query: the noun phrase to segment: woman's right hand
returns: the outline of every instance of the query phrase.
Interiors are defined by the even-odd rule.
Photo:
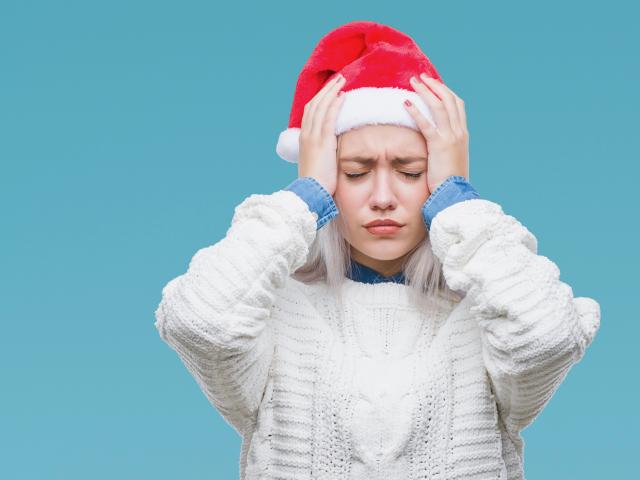
[[[344,100],[344,92],[337,93],[344,84],[345,80],[341,74],[337,74],[334,78],[327,82],[323,87],[305,106],[301,126],[299,145],[298,176],[302,177],[309,176],[315,179],[333,196],[335,192],[337,183],[337,138],[335,134],[335,124],[338,111]]]

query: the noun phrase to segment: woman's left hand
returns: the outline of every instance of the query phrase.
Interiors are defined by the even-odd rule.
[[[422,73],[420,77],[421,81],[411,76],[410,83],[414,89],[426,103],[434,117],[435,125],[424,116],[413,104],[405,106],[414,119],[420,130],[426,139],[428,154],[427,185],[431,193],[447,178],[452,175],[464,176],[468,181],[469,173],[469,136],[466,123],[466,116],[463,100],[441,82]]]

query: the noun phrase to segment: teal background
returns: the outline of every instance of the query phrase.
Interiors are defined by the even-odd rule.
[[[331,29],[355,19],[383,22],[412,36],[437,67],[445,82],[466,101],[470,139],[470,180],[483,197],[499,203],[538,236],[539,253],[556,262],[575,295],[597,298],[602,310],[602,327],[583,361],[576,365],[537,421],[524,432],[526,478],[565,479],[629,478],[638,453],[638,254],[637,131],[639,55],[638,10],[631,2],[429,2],[270,2],[216,3],[208,1],[1,1],[0,6],[0,199],[2,218],[1,339],[0,477],[13,479],[237,479],[240,439],[211,407],[174,352],[160,340],[153,322],[162,287],[185,270],[194,251],[224,237],[236,205],[252,193],[272,193],[296,178],[296,167],[279,159],[274,149],[279,132],[286,128],[297,77],[317,41]]]

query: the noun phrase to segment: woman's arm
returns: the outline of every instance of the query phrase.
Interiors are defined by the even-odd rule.
[[[198,250],[191,260],[187,272],[170,281],[162,290],[162,299],[155,313],[156,319],[155,325],[162,339],[175,350],[210,402],[236,431],[242,435],[245,429],[254,422],[264,393],[274,349],[273,333],[268,321],[275,296],[275,290],[283,286],[287,277],[305,263],[310,246],[316,235],[316,217],[302,199],[292,191],[281,190],[269,195],[253,194],[236,207],[232,221],[225,237],[215,244]]]
[[[448,284],[452,289],[465,292],[472,302],[471,310],[478,318],[483,346],[483,357],[501,417],[511,432],[518,432],[530,424],[548,402],[572,366],[580,360],[593,339],[600,324],[600,305],[589,297],[574,297],[571,287],[559,280],[559,269],[550,259],[537,253],[537,241],[534,235],[513,217],[504,213],[499,205],[484,199],[471,199],[456,203],[439,212],[431,222],[430,237],[433,251],[443,264],[443,272]]]

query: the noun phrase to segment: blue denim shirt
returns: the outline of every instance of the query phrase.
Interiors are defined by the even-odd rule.
[[[453,175],[448,177],[432,192],[423,205],[421,209],[424,222],[428,230],[436,215],[447,207],[455,203],[469,199],[480,198],[478,193],[465,177]],[[308,205],[311,211],[317,213],[317,229],[321,228],[340,213],[330,193],[313,177],[301,177],[290,183],[284,190],[292,191],[300,196]],[[404,283],[403,271],[391,276],[385,277],[374,270],[353,260],[351,260],[352,272],[349,278],[365,283],[393,282]]]
[[[389,282],[404,283],[405,281],[404,272],[399,272],[390,276],[384,276],[375,270],[360,263],[352,259],[351,262],[351,273],[347,272],[347,276],[352,280],[364,283],[378,283]]]

